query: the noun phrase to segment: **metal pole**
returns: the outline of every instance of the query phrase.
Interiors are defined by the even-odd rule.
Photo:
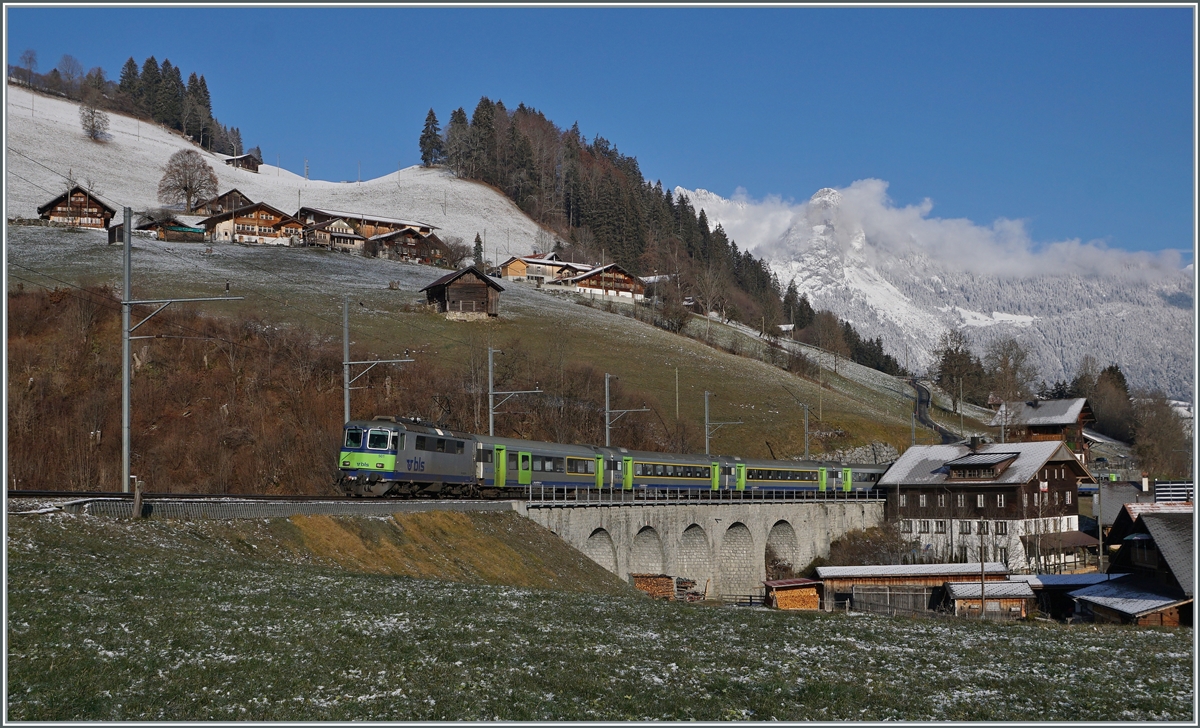
[[[493,355],[496,350],[492,349],[489,345],[488,352],[488,370],[489,392],[489,436],[494,436],[494,391],[493,368]]]
[[[911,416],[911,426],[912,430],[911,439],[911,445],[915,447],[915,411]]]
[[[808,410],[808,404],[803,405],[804,409],[805,441],[805,455],[804,453],[805,460],[809,460],[809,433]]]
[[[959,393],[958,406],[960,417],[960,437],[965,438],[965,432],[963,416],[962,399],[962,380],[960,376],[959,381]]]
[[[706,389],[704,393],[705,432],[705,454],[709,455],[709,393]]]
[[[610,447],[610,374],[606,372],[605,377],[605,446]]]
[[[350,422],[350,378],[349,374],[350,370],[349,337],[348,296],[344,296],[343,307],[343,350],[344,408],[344,422]]]
[[[123,239],[124,253],[122,323],[122,434],[123,441],[122,460],[122,492],[129,492],[131,437],[130,420],[131,398],[131,377],[130,362],[131,356],[130,333],[131,267],[131,241],[132,213],[130,207],[124,207]]]
[[[676,419],[678,422],[679,416],[679,378],[678,365],[675,368],[675,399]]]

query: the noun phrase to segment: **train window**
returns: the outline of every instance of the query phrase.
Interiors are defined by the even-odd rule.
[[[356,429],[347,429],[345,436],[345,447],[354,449],[362,447],[362,430]]]
[[[513,453],[509,453],[507,457],[507,471],[517,471],[517,454]]]
[[[480,452],[480,462],[487,463],[493,462],[493,450],[483,449]]]
[[[711,467],[704,467],[702,469],[704,478],[711,478]]]
[[[565,462],[564,458],[553,458],[553,466],[554,472],[562,473],[565,472]]]
[[[378,450],[387,450],[389,443],[389,430],[383,430],[371,429],[368,434],[368,448]]]
[[[436,442],[436,452],[446,452],[446,439],[439,438]]]
[[[454,441],[455,449],[455,454],[462,454],[464,451],[464,443],[461,441]]]
[[[415,450],[420,451],[427,451],[427,438],[424,436],[416,436],[415,441]]]
[[[533,465],[532,469],[535,471],[543,471],[543,458],[540,456],[533,456]]]
[[[656,476],[663,476],[665,470],[664,466],[660,464],[656,464],[654,467]]]
[[[405,434],[393,432],[392,435],[392,449],[396,449],[400,451],[403,451],[405,447]]]
[[[675,467],[672,465],[665,465],[665,475],[674,477],[675,473]]]

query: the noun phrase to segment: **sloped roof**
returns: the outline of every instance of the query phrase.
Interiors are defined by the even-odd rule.
[[[1142,493],[1139,487],[1125,482],[1115,482],[1101,481],[1098,485],[1099,492],[1100,514],[1100,520],[1103,525],[1110,526],[1114,524],[1127,503],[1136,503],[1139,498],[1146,498],[1149,502],[1151,495]]]
[[[967,455],[945,463],[949,467],[981,466],[986,465],[995,465],[1017,457],[1019,453],[1013,452],[990,452],[988,453],[972,453]]]
[[[239,214],[245,211],[256,208],[265,208],[278,216],[280,224],[289,220],[295,219],[294,216],[288,214],[264,202],[253,202],[241,207],[223,212],[203,219],[198,224],[206,227],[210,223],[214,224],[223,220]]]
[[[847,566],[825,566],[817,567],[817,575],[819,579],[869,577],[907,577],[979,575],[980,571],[980,563],[969,563],[892,565]],[[1008,574],[1007,566],[998,562],[987,562],[983,565],[986,574]]]
[[[818,580],[803,578],[792,578],[790,579],[769,580],[761,582],[768,588],[779,588],[820,585],[822,583]]]
[[[1040,549],[1045,550],[1060,550],[1096,546],[1100,543],[1096,538],[1078,531],[1063,531],[1038,534],[1031,534],[1023,535],[1019,538],[1028,550],[1040,541]]]
[[[1005,402],[989,424],[994,427],[1002,426],[1005,413],[1008,415],[1007,426],[1037,426],[1070,425],[1077,423],[1086,403],[1086,398],[1076,398],[1072,399],[1044,400],[1034,400],[1027,402]]]
[[[1138,616],[1191,600],[1166,594],[1166,587],[1150,580],[1136,577],[1130,577],[1121,579],[1103,582],[1068,593],[1071,598],[1102,606],[1132,616]]]
[[[102,201],[94,194],[80,186],[76,185],[69,190],[58,195],[48,202],[36,209],[39,215],[53,208],[62,199],[78,191],[84,193],[94,202],[105,209],[114,216],[116,215],[116,210]]]
[[[1186,513],[1177,512],[1167,513],[1163,512],[1143,513],[1139,520],[1153,539],[1158,550],[1165,560],[1171,571],[1188,597],[1194,596],[1194,570],[1193,515],[1190,511]]]
[[[983,481],[989,484],[1020,484],[1028,482],[1050,461],[1065,461],[1078,462],[1061,440],[1023,443],[991,443],[980,445],[974,453],[966,444],[954,444],[910,447],[887,471],[879,481],[879,485],[920,485],[944,483],[950,474],[946,464],[969,456],[997,453],[1016,453],[1017,459],[997,477]]]
[[[590,277],[608,270],[617,270],[641,284],[640,279],[633,275],[616,263],[611,263],[606,265],[593,268],[573,277],[564,279],[560,282],[565,283],[577,283],[585,280]]]
[[[1014,581],[984,581],[984,596],[992,598],[1033,598],[1034,594],[1030,585],[1026,582]],[[980,598],[980,581],[965,581],[963,582],[946,582],[945,587],[950,598],[955,600],[959,599]]]
[[[388,217],[378,215],[334,210],[323,208],[318,208],[306,206],[297,211],[297,216],[300,216],[302,212],[306,210],[336,217],[364,220],[374,222],[380,222],[404,225],[430,228],[431,230],[439,228],[430,224],[421,222]]]
[[[505,290],[489,276],[486,275],[473,266],[471,266],[448,274],[441,277],[424,287],[420,292],[424,292],[439,287],[444,287],[460,277],[468,273],[472,273],[481,279],[488,285],[498,291]]]
[[[1009,581],[1023,581],[1029,584],[1034,589],[1048,588],[1050,589],[1061,588],[1077,589],[1126,577],[1126,574],[1109,574],[1101,572],[1090,572],[1086,573],[1062,574],[1020,575],[1009,575]]]

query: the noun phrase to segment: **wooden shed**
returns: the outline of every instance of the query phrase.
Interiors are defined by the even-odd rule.
[[[1034,593],[1027,581],[986,581],[982,583],[982,597],[985,604],[983,617],[999,619],[1017,619],[1026,617],[1030,606],[1034,599]],[[980,616],[981,582],[975,581],[949,582],[945,583],[946,598],[952,604],[955,616]]]
[[[258,173],[261,162],[254,155],[248,154],[241,155],[230,157],[225,160],[226,164],[236,168],[245,169],[253,172]]]
[[[785,579],[764,581],[765,593],[765,599],[767,606],[783,610],[816,610],[820,608],[823,585],[820,581],[803,578]]]
[[[499,316],[499,295],[504,289],[497,283],[473,266],[449,274],[438,279],[421,290],[427,293],[427,301],[437,307],[438,312],[447,314],[448,318],[464,320]]]

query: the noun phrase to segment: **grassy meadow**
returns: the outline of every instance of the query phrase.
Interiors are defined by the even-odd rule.
[[[475,514],[477,520],[270,520],[210,522],[133,521],[57,515],[8,516],[8,720],[691,720],[789,720],[1194,721],[1192,631],[1020,623],[1010,625],[839,614],[808,614],[649,601],[598,568],[536,541],[513,516]],[[413,578],[436,562],[450,578]]]

